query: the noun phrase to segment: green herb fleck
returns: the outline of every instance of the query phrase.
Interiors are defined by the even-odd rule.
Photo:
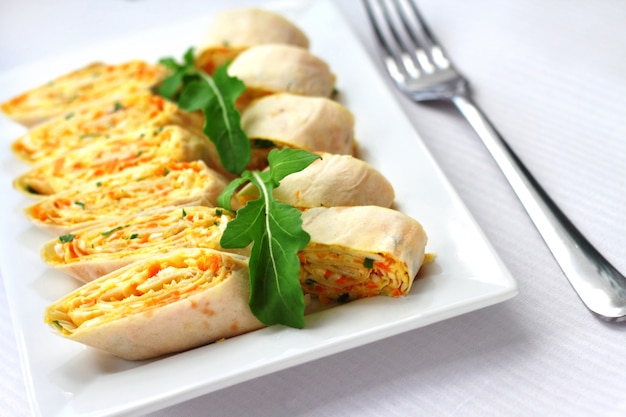
[[[96,186],[98,187],[102,186],[102,182],[101,181],[97,181],[99,182],[96,182]]]
[[[116,101],[114,104],[114,106],[113,111],[115,112],[123,109],[124,108],[122,104],[121,103]]]
[[[103,236],[108,236],[117,231],[123,228],[120,226],[119,226],[102,233],[100,234]]]
[[[134,233],[130,235],[127,239],[130,240],[135,239],[139,236],[138,235],[137,233]]]
[[[164,176],[167,176],[170,172],[170,170],[166,167],[164,167]]]
[[[79,201],[75,201],[74,204],[80,206],[84,211],[85,207],[85,203]]]
[[[72,242],[75,237],[75,235],[70,233],[71,234],[67,234],[59,236],[59,240],[63,243],[67,243]]]
[[[95,137],[99,136],[101,134],[95,133],[89,133],[81,135],[80,134],[79,139],[83,139]]]
[[[188,215],[187,214],[184,208],[182,210],[182,218],[184,218]]]
[[[40,193],[39,191],[34,188],[30,185],[26,185],[24,188],[26,192],[33,194],[35,194],[39,195]]]
[[[363,262],[363,266],[366,268],[373,268],[374,264],[374,260],[370,258],[365,258]]]
[[[65,120],[68,120],[72,118],[73,116],[74,118],[75,113],[73,112],[71,112],[65,115]]]

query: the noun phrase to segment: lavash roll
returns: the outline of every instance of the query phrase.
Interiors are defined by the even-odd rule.
[[[193,207],[158,208],[115,219],[95,226],[74,231],[71,237],[56,238],[44,243],[41,252],[41,256],[48,266],[67,274],[83,282],[88,282],[138,260],[147,258],[178,249],[187,248],[206,248],[248,255],[249,249],[223,249],[219,244],[222,234],[228,223],[233,217],[228,211],[204,206],[191,206]]]
[[[86,105],[101,102],[112,102],[130,95],[148,92],[170,74],[164,66],[150,64],[140,60],[133,60],[117,64],[93,63],[58,77],[42,85],[25,92],[0,105],[0,109],[11,119],[26,126],[31,127],[46,120],[62,115]]]
[[[189,162],[197,160],[201,160],[208,164],[217,157],[214,145],[204,136],[175,125],[171,125],[161,128],[146,127],[123,133],[104,141],[97,141],[81,148],[75,149],[62,156],[44,159],[30,170],[16,178],[13,183],[15,188],[33,197],[50,195],[94,181],[101,177],[119,172],[148,162],[167,161]]]
[[[273,190],[273,197],[280,202],[300,208],[346,206],[373,205],[384,207],[391,207],[395,197],[393,186],[382,173],[364,161],[348,155],[340,155],[321,152],[319,154],[321,158],[316,160],[303,170],[289,175],[282,179],[279,186]],[[249,200],[258,198],[258,191],[256,187],[249,184],[235,195],[242,206]]]
[[[256,100],[242,113],[241,126],[251,141],[252,149],[250,169],[264,169],[267,165],[267,155],[272,148],[276,147],[281,148],[286,147],[302,149],[312,152],[323,152],[353,155],[356,151],[356,144],[354,136],[354,116],[346,107],[330,99],[321,97],[310,97],[284,93],[267,96]]]
[[[195,66],[211,75],[218,67],[233,59],[242,52],[250,47],[265,44],[288,44],[307,49],[309,45],[309,41],[306,35],[294,24],[284,17],[276,13],[252,7],[247,7],[222,11],[212,20],[204,37],[200,44],[195,60]]]
[[[67,112],[35,127],[14,141],[11,147],[14,154],[22,161],[33,164],[48,158],[62,156],[73,150],[95,142],[102,142],[116,136],[141,128],[145,130],[160,128],[167,125],[178,125],[197,132],[202,132],[204,120],[201,115],[184,111],[175,104],[159,96],[155,96],[149,93],[142,93],[119,98],[102,103],[96,103]]]
[[[427,237],[420,223],[399,211],[376,206],[357,206],[351,207],[313,208],[304,211],[302,215],[303,229],[311,235],[310,243],[299,254],[301,265],[300,280],[305,293],[319,297],[321,301],[333,300],[343,302],[361,298],[383,295],[395,297],[405,295],[410,291],[414,279],[424,261]]]
[[[126,360],[143,360],[183,351],[261,328],[262,324],[254,317],[247,304],[250,292],[247,258],[232,254],[205,249],[196,249],[179,250],[138,261],[84,285],[47,307],[44,316],[45,322],[61,335],[69,339],[110,353]]]
[[[154,207],[177,207],[201,205],[216,206],[218,196],[226,185],[226,180],[216,172],[208,168],[202,161],[184,162],[172,162],[150,163],[128,169],[116,174],[103,177],[97,181],[61,192],[41,199],[25,209],[26,216],[34,225],[55,235],[63,235],[75,230],[98,224],[116,217],[131,215]]]
[[[292,45],[267,44],[249,48],[240,54],[233,60],[228,69],[228,75],[238,78],[244,82],[246,89],[237,102],[238,108],[243,109],[254,99],[271,94],[283,92],[307,96],[330,97],[335,87],[335,76],[325,61],[306,50]]]

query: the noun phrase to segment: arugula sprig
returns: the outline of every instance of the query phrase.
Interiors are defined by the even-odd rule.
[[[302,229],[302,220],[300,211],[289,205],[276,201],[272,195],[273,189],[277,187],[282,179],[288,175],[302,170],[320,157],[307,151],[290,149],[273,149],[268,155],[269,171],[244,171],[241,176],[230,183],[218,198],[218,204],[230,210],[232,197],[238,188],[248,182],[256,186],[259,192],[259,198],[248,202],[245,207],[238,210],[235,219],[229,222],[220,241],[222,248],[243,248],[253,243],[249,263],[251,290],[249,305],[254,315],[265,325],[282,324],[297,328],[304,328],[304,297],[299,281],[300,264],[298,254],[310,241],[310,235]]]
[[[172,74],[165,79],[159,88],[159,94],[166,98],[177,102],[180,107],[191,112],[201,110],[204,114],[204,125],[203,130],[206,136],[215,144],[221,163],[225,169],[234,174],[240,174],[249,163],[251,156],[249,139],[241,127],[239,111],[235,107],[236,100],[245,90],[245,84],[236,77],[232,77],[227,73],[228,63],[219,67],[211,77],[194,66],[194,57],[193,48],[189,48],[184,54],[182,64],[171,58],[163,58],[159,62],[171,70]]]
[[[310,236],[302,228],[301,212],[291,206],[274,200],[273,191],[284,177],[305,168],[319,156],[300,150],[287,149],[271,151],[268,156],[269,170],[261,172],[245,170],[251,158],[250,142],[240,125],[240,115],[234,104],[246,88],[242,81],[227,74],[227,64],[217,68],[212,77],[195,68],[193,48],[189,48],[184,55],[182,64],[171,58],[160,59],[160,63],[171,70],[172,74],[164,80],[159,89],[159,94],[178,103],[181,108],[191,112],[201,110],[205,116],[204,133],[215,145],[222,164],[229,172],[242,175],[230,183],[218,198],[218,204],[232,211],[230,202],[238,188],[248,182],[254,184],[259,192],[259,198],[248,202],[246,206],[238,210],[235,219],[228,223],[220,242],[222,248],[244,248],[252,243],[249,265],[251,293],[249,303],[252,312],[264,325],[282,324],[297,328],[304,328],[304,297],[299,281],[300,262],[297,254],[310,242]]]

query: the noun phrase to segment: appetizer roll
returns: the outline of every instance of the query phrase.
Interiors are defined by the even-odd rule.
[[[94,63],[54,79],[45,84],[17,96],[2,104],[0,108],[8,117],[26,126],[32,126],[47,119],[64,114],[88,104],[97,102],[118,100],[126,96],[144,92],[149,92],[151,88],[159,84],[168,74],[168,70],[164,66],[150,64],[139,60],[135,60],[123,63],[110,65],[102,63]]]
[[[96,181],[43,198],[25,209],[26,215],[35,225],[56,235],[63,235],[75,230],[97,224],[114,218],[138,213],[143,210],[158,207],[178,207],[198,205],[215,206],[217,197],[226,185],[226,181],[218,174],[209,168],[201,161],[177,162],[151,163],[128,169],[117,174],[103,177]]]
[[[421,225],[415,220],[401,212],[376,206],[359,206],[354,207],[312,208],[303,212],[302,217],[304,230],[310,234],[311,240],[307,247],[299,253],[301,264],[300,280],[305,293],[318,296],[321,301],[335,300],[341,302],[367,297],[382,295],[395,297],[407,294],[418,271],[424,260],[427,237]]]
[[[161,208],[144,211],[128,216],[112,220],[93,227],[77,230],[68,235],[63,235],[44,244],[41,253],[42,258],[49,266],[68,274],[84,282],[88,282],[140,259],[148,258],[177,249],[188,248],[205,248],[223,250],[219,244],[224,229],[233,216],[220,209],[200,206],[191,207]],[[248,249],[224,250],[247,255]]]
[[[239,55],[231,64],[228,69],[229,74],[242,80],[246,86],[246,90],[238,100],[238,104],[241,109],[245,108],[252,99],[280,92],[286,92],[299,95],[328,97],[332,94],[335,84],[335,77],[327,63],[304,49],[289,45],[268,44],[250,48]]]
[[[348,155],[341,155],[326,153],[320,153],[321,158],[315,161],[302,171],[290,174],[282,180],[279,186],[273,190],[273,197],[281,202],[300,208],[371,205],[386,207],[391,207],[395,197],[394,190],[390,182],[377,170],[366,162]],[[240,204],[244,205],[248,200],[258,198],[258,189],[252,185],[247,185],[237,195]]]
[[[44,321],[61,335],[67,338],[110,353],[126,360],[143,360],[183,351],[264,327],[252,314],[248,306],[249,290],[249,277],[246,258],[231,254],[204,249],[187,249],[172,252],[136,262],[84,285],[46,308]]]
[[[323,152],[353,155],[356,151],[356,143],[354,137],[354,118],[351,112],[344,106],[328,98],[299,96],[291,94],[275,94],[255,100],[242,114],[241,123],[243,129],[251,140],[252,150],[251,169],[261,169],[267,166],[267,155],[273,147],[287,147],[303,149],[313,152]]]
[[[101,142],[117,135],[130,132],[140,128],[147,130],[154,129],[168,125],[179,125],[201,133],[204,121],[201,116],[183,111],[174,104],[158,96],[145,93],[126,97],[104,103],[98,103],[68,112],[63,115],[36,126],[24,135],[13,142],[12,150],[17,157],[27,163],[36,163],[46,158],[61,156],[72,150],[82,147],[93,142]]]
[[[205,137],[178,126],[172,125],[162,128],[145,128],[118,135],[104,141],[97,141],[61,156],[45,159],[14,181],[14,187],[32,196],[40,196],[49,195],[90,182],[94,182],[100,177],[117,173],[148,162],[171,161],[189,162],[197,160],[202,160],[209,164],[215,152],[213,144]]]
[[[240,8],[224,11],[218,14],[211,23],[196,56],[196,66],[207,73],[212,74],[216,68],[233,59],[243,51],[253,46],[265,44],[288,44],[307,49],[310,45],[307,36],[294,24],[279,14],[256,8]]]

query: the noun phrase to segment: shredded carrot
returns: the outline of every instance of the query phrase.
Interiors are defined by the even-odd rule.
[[[161,265],[158,263],[152,263],[148,268],[148,278],[150,278],[158,274],[161,269]]]
[[[209,271],[214,274],[219,269],[221,262],[221,257],[215,254],[209,254],[211,255],[204,256],[198,259],[197,263],[198,269],[205,271]]]
[[[375,267],[379,269],[383,270],[387,272],[390,272],[390,267],[384,263],[380,261],[378,261],[374,263]]]

